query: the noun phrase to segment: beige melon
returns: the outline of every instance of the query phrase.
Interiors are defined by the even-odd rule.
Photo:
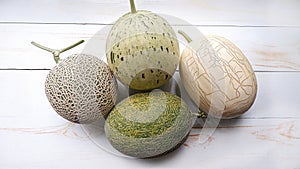
[[[45,90],[48,100],[59,115],[68,120],[77,123],[89,123],[100,119],[107,115],[114,105],[117,97],[117,84],[111,71],[107,65],[100,59],[92,55],[80,54],[73,54],[62,61],[51,70],[48,75],[45,84]]]
[[[249,61],[239,48],[226,38],[219,36],[212,35],[207,37],[208,38],[202,41],[197,45],[201,47],[195,51],[194,49],[187,48],[182,52],[180,63],[180,75],[185,88],[192,99],[199,107],[202,110],[207,113],[216,117],[220,117],[224,119],[233,118],[241,115],[247,111],[252,105],[256,97],[257,89],[257,83],[255,74]]]
[[[70,49],[82,43],[84,41],[79,41],[79,42],[66,48],[59,50],[54,50],[36,43],[32,41],[32,44],[42,49],[52,53],[57,64],[55,67],[50,70],[47,76],[45,84],[45,93],[51,105],[58,114],[69,121],[77,123],[90,123],[105,117],[114,106],[117,98],[117,83],[109,67],[101,59],[94,56],[80,53],[71,55],[62,60],[59,57],[60,53]]]

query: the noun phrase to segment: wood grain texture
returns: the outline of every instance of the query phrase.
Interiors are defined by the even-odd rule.
[[[287,0],[283,1],[279,0],[262,0],[258,1],[246,0],[175,0],[171,1],[161,0],[138,0],[136,3],[137,9],[146,9],[158,13],[162,13],[179,17],[195,25],[243,25],[258,26],[300,26],[300,2],[296,0]],[[106,24],[114,22],[117,18],[129,11],[129,0],[101,0],[103,1],[87,0],[83,1],[79,0],[46,0],[42,1],[34,0],[21,1],[15,0],[0,1],[0,22],[29,22],[52,23],[102,23]]]
[[[121,164],[123,169],[135,167],[144,168],[152,167],[157,168],[181,168],[188,165],[192,168],[199,168],[198,163],[204,168],[250,168],[295,168],[299,166],[298,159],[300,155],[298,150],[300,137],[299,103],[296,98],[277,97],[267,93],[276,93],[283,86],[293,89],[287,84],[286,79],[300,82],[294,78],[299,77],[299,73],[284,73],[278,76],[274,73],[259,73],[258,78],[261,83],[266,85],[260,89],[267,92],[259,94],[257,102],[261,104],[255,104],[252,110],[239,119],[222,121],[215,133],[205,142],[199,143],[201,137],[206,135],[200,135],[202,128],[194,128],[183,146],[177,151],[162,158],[151,160],[135,160],[117,157],[106,152],[92,143],[80,126],[67,122],[56,114],[50,106],[43,92],[43,81],[48,71],[0,71],[1,87],[1,101],[2,111],[0,115],[0,134],[1,142],[0,165],[4,168],[79,168],[96,168],[103,167],[118,168]],[[267,99],[273,97],[282,103]],[[280,108],[289,110],[282,113]],[[292,93],[284,93],[289,97]],[[267,116],[259,118],[259,114]],[[13,103],[18,103],[18,106],[13,106]],[[216,159],[216,155],[223,157]],[[296,90],[292,91],[300,93]]]
[[[106,34],[96,33],[104,27],[109,25],[129,10],[128,0],[71,0],[29,0],[25,1],[11,0],[1,0],[0,6],[0,69],[0,168],[19,169],[28,169],[103,168],[169,168],[250,169],[254,168],[293,169],[300,169],[300,112],[299,89],[300,83],[300,1],[296,0],[237,0],[176,0],[172,1],[160,0],[136,0],[137,9],[145,9],[178,17],[183,19],[195,26],[205,35],[216,34],[226,37],[238,46],[249,60],[256,72],[258,83],[258,94],[254,104],[249,111],[238,118],[233,120],[223,120],[213,135],[206,135],[200,131],[210,131],[210,128],[201,128],[202,121],[198,120],[184,145],[180,149],[169,155],[161,158],[150,160],[141,160],[121,158],[113,155],[96,146],[80,126],[68,122],[55,113],[47,100],[44,89],[44,83],[48,72],[55,64],[51,54],[36,48],[29,43],[33,40],[53,48],[63,48],[83,38],[88,42],[62,54],[62,58],[75,53],[79,53],[84,49],[91,54],[102,56],[105,51],[98,50],[99,46],[105,46]],[[172,21],[173,26],[187,28],[176,21]],[[175,78],[181,86],[177,72]],[[119,100],[124,99],[126,95],[120,95]],[[168,87],[173,88],[175,84],[171,83]],[[187,100],[190,106],[192,101]],[[90,49],[86,50],[87,45]]]
[[[26,130],[39,131],[39,133],[24,131],[24,128],[6,128],[1,125],[0,130],[0,136],[3,138],[0,146],[3,153],[0,154],[1,159],[0,163],[2,168],[28,168],[32,169],[45,168],[54,168],[61,169],[70,167],[75,169],[84,168],[95,169],[100,167],[119,168],[121,164],[123,168],[180,168],[188,166],[191,168],[210,168],[214,169],[223,168],[267,168],[271,167],[275,169],[286,168],[295,168],[299,167],[298,159],[300,155],[298,149],[294,148],[299,146],[299,120],[251,120],[226,121],[225,127],[218,128],[214,134],[207,142],[199,143],[199,129],[193,129],[184,145],[180,149],[165,157],[151,160],[135,160],[117,157],[106,152],[93,144],[82,132],[80,126],[62,122],[56,122],[51,124],[47,123],[40,127],[31,127],[25,128]],[[59,133],[61,132],[83,134],[83,137],[64,135]],[[49,133],[49,128],[58,128],[58,132]],[[222,158],[215,157],[220,155]]]
[[[0,43],[0,69],[12,68],[23,69],[25,68],[34,69],[52,68],[55,64],[51,54],[35,47],[30,44],[32,40],[48,46],[52,48],[62,48],[82,39],[88,42],[62,54],[61,57],[63,58],[74,53],[81,52],[87,45],[94,46],[87,51],[91,54],[104,57],[106,38],[107,34],[103,33],[99,33],[99,30],[104,29],[104,25],[71,25],[55,24],[51,25],[43,24],[0,24],[0,37],[6,40],[5,43]],[[230,40],[239,47],[248,59],[256,71],[300,71],[300,28],[249,27],[201,27],[197,27],[203,35],[209,35],[213,34],[223,36]],[[188,27],[178,25],[177,29],[187,29]],[[180,39],[183,43],[182,37],[178,36]]]
[[[97,168],[102,167],[119,168],[121,164],[123,168],[150,168],[180,168],[188,166],[191,168],[199,168],[200,163],[202,168],[251,168],[255,167],[260,168],[295,168],[299,167],[298,159],[300,155],[297,148],[300,144],[299,119],[239,119],[222,121],[219,127],[212,136],[208,136],[208,140],[204,142],[199,142],[201,138],[206,136],[200,134],[203,128],[194,128],[183,146],[178,150],[162,158],[151,160],[136,160],[118,157],[106,152],[92,143],[79,125],[69,123],[55,116],[53,112],[50,111],[42,113],[45,117],[20,116],[13,118],[0,117],[0,133],[1,143],[0,147],[2,152],[0,155],[1,159],[0,163],[2,168],[55,168],[59,169],[68,168]],[[48,117],[47,121],[43,120],[47,115]],[[223,158],[215,158],[220,155]]]
[[[16,70],[0,70],[0,92],[1,94],[0,101],[2,108],[0,118],[4,118],[4,122],[0,123],[6,125],[5,118],[11,118],[11,119],[24,117],[22,124],[27,124],[26,121],[31,119],[38,118],[41,123],[46,122],[50,119],[60,118],[54,111],[46,98],[44,86],[46,77],[49,71],[45,70],[41,71],[37,70],[20,71]],[[300,72],[281,72],[283,73],[260,72],[256,73],[258,84],[258,91],[257,98],[253,106],[247,113],[240,117],[241,119],[264,118],[300,118],[299,109],[300,101],[297,96],[300,94]],[[182,96],[185,95],[179,79],[179,73],[177,72],[174,77],[178,83],[180,91]],[[119,90],[124,94],[119,95],[119,101],[125,98],[127,94],[125,89],[119,86]],[[14,126],[16,123],[7,124]],[[13,106],[14,102],[18,106]],[[282,89],[286,89],[283,92]]]

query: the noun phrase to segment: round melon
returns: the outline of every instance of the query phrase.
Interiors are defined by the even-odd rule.
[[[157,157],[173,150],[185,140],[192,126],[193,120],[192,114],[186,104],[178,96],[164,92],[152,92],[150,93],[141,93],[130,96],[119,103],[110,113],[105,124],[105,133],[112,146],[120,152],[130,156],[141,158],[146,158]]]
[[[158,15],[149,11],[141,10],[135,11],[135,9],[124,15],[117,20],[113,26],[107,38],[106,47],[106,55],[108,64],[120,82],[128,86],[133,89],[140,90],[148,90],[157,88],[168,82],[174,73],[179,63],[179,45],[174,31],[167,21]],[[131,5],[134,6],[133,1],[131,1]]]
[[[51,70],[47,76],[45,84],[45,92],[50,103],[57,113],[64,118],[72,122],[79,123],[89,123],[102,118],[108,114],[115,104],[117,95],[117,84],[112,72],[106,64],[100,59],[92,55],[80,54],[73,54],[60,62]]]

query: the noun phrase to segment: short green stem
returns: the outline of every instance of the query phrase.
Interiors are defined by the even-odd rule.
[[[178,33],[184,37],[188,43],[192,42],[192,40],[186,33],[181,30],[178,30]]]
[[[136,13],[137,12],[135,6],[134,0],[130,0],[131,13]]]
[[[46,47],[33,41],[32,40],[31,44],[39,48],[52,53],[54,58],[55,62],[58,63],[60,59],[59,55],[64,52],[75,47],[84,42],[84,40],[82,40],[70,46],[60,50],[57,50]]]
[[[199,109],[200,110],[196,113],[191,113],[194,115],[200,118],[205,119],[208,117],[208,114],[205,112]]]

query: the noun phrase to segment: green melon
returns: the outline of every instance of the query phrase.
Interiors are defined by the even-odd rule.
[[[132,11],[124,15],[117,20],[113,26],[107,38],[106,47],[106,55],[108,64],[120,82],[136,90],[148,90],[160,87],[161,86],[170,80],[178,65],[179,61],[179,44],[175,32],[166,20],[158,15],[149,11],[142,10],[136,11],[134,5],[133,0],[131,0],[131,7],[133,7]]]
[[[144,158],[156,157],[172,150],[181,143],[187,136],[192,126],[193,120],[192,114],[186,104],[178,96],[164,92],[152,92],[150,93],[141,93],[133,95],[125,99],[118,104],[116,106],[110,113],[105,124],[105,133],[112,146],[120,152],[133,157]]]

